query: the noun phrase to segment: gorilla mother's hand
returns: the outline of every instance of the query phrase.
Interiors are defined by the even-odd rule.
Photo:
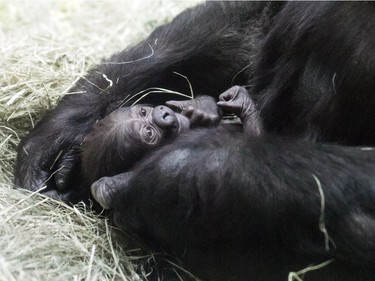
[[[73,171],[79,161],[79,147],[87,133],[98,118],[101,108],[96,105],[100,105],[100,95],[90,95],[82,93],[83,94],[71,95],[65,96],[56,108],[44,117],[30,133],[21,142],[18,147],[17,163],[15,170],[15,185],[29,190],[36,191],[47,185],[47,189],[42,191],[56,190],[60,193],[68,193],[68,186],[73,176]]]
[[[63,148],[71,145],[67,141],[61,142],[51,140],[47,132],[40,132],[40,135],[29,136],[23,140],[19,146],[16,169],[15,184],[23,188],[36,191],[46,186],[50,189],[56,189],[62,192],[66,189],[67,185],[70,181],[70,175],[76,163],[75,148]]]
[[[190,121],[192,127],[213,127],[218,125],[222,117],[222,111],[218,107],[214,98],[209,96],[199,96],[198,98],[190,100],[178,101],[171,100],[166,102],[167,106],[176,111],[177,110],[183,115],[187,117]]]

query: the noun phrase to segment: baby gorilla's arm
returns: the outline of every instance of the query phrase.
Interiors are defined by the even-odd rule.
[[[191,127],[214,127],[218,125],[222,117],[221,109],[217,105],[215,99],[209,96],[200,96],[195,99],[188,100],[182,101],[176,101],[172,100],[166,102],[166,105],[175,111],[179,112],[190,120]]]
[[[244,133],[249,136],[259,136],[263,134],[263,127],[260,118],[258,110],[257,110],[253,101],[245,88],[239,86],[235,86],[222,93],[219,97],[219,101],[217,105],[227,112],[236,114],[242,121]]]

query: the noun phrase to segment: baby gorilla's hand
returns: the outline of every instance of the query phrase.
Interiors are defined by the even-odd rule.
[[[210,127],[217,126],[221,120],[222,114],[221,110],[217,105],[215,99],[209,96],[201,96],[195,99],[182,101],[176,101],[172,100],[166,102],[166,105],[172,109],[178,111],[189,119],[192,127],[198,127],[196,126],[205,127]]]
[[[219,102],[216,104],[225,111],[237,115],[241,119],[244,129],[245,134],[249,136],[258,136],[262,134],[262,125],[260,120],[259,113],[256,108],[254,103],[246,89],[243,87],[238,86],[234,86],[229,89],[223,93],[219,96]]]
[[[236,115],[243,121],[255,110],[255,106],[246,89],[242,87],[238,86],[234,86],[229,89],[223,93],[219,96],[219,102],[216,104],[220,107],[225,111]]]

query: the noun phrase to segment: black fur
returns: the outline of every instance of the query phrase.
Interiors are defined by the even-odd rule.
[[[375,145],[375,63],[373,51],[375,47],[375,2],[324,2],[289,2],[279,13],[261,51],[259,62],[255,71],[256,76],[252,93],[258,102],[265,128],[278,133],[292,135],[314,134],[318,140],[354,145],[362,144]]]

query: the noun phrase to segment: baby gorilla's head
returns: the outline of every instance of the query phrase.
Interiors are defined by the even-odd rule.
[[[189,120],[184,116],[175,112],[166,106],[158,106],[154,108],[146,105],[137,105],[135,106],[121,108],[113,112],[95,124],[91,132],[87,135],[82,147],[82,169],[86,180],[90,183],[104,176],[111,176],[128,170],[138,161],[148,153],[163,144],[174,139],[183,132],[189,130],[190,124]]]

